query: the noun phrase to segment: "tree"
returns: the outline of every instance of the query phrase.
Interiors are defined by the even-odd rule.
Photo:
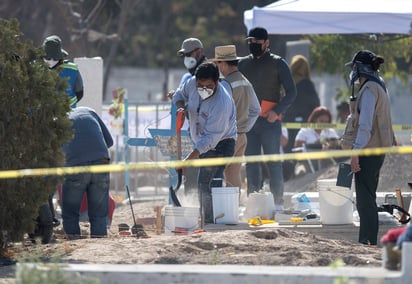
[[[408,75],[412,70],[410,48],[412,44],[412,37],[409,35],[370,35],[366,34],[350,35],[309,35],[305,37],[311,41],[311,62],[313,66],[313,70],[319,72],[324,72],[332,74],[341,74],[347,78],[351,69],[345,66],[345,63],[351,60],[356,51],[364,49],[370,50],[384,57],[385,62],[382,66],[381,75],[387,80],[396,77],[400,78],[403,83],[407,84]],[[346,99],[350,94],[350,87],[346,90],[338,90],[338,99]]]
[[[40,48],[36,48],[31,41],[23,41],[17,20],[8,20],[0,19],[0,157],[0,170],[9,170],[56,167],[64,165],[64,153],[61,146],[72,138],[71,123],[67,116],[70,109],[68,97],[65,92],[67,83],[59,78],[57,72],[50,71],[48,67],[40,58],[45,52]],[[54,176],[42,176],[40,177],[23,177],[11,179],[0,179],[0,233],[0,244],[4,246],[7,242],[22,240],[24,233],[32,233],[40,205],[47,203],[48,195],[56,190],[58,178]]]

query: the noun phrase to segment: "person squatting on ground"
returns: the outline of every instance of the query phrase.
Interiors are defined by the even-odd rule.
[[[194,143],[194,149],[184,160],[189,160],[198,158],[202,159],[218,157],[232,157],[234,153],[235,143],[237,134],[236,119],[236,109],[232,98],[225,88],[223,88],[219,81],[219,73],[218,68],[215,63],[208,62],[200,65],[195,72],[195,76],[187,81],[177,89],[173,96],[172,101],[178,109],[187,108],[189,119],[190,136]],[[199,200],[204,216],[204,223],[214,223],[213,218],[213,209],[212,202],[211,187],[223,185],[216,184],[212,182],[214,178],[223,179],[223,173],[225,166],[208,166],[199,168],[198,183],[198,190]]]
[[[312,128],[301,128],[298,132],[296,138],[294,147],[302,147],[303,144],[309,145],[312,144],[317,144],[320,146],[316,148],[325,150],[332,149],[336,149],[340,148],[338,138],[339,138],[337,132],[332,128],[327,128],[323,129],[319,128],[316,129]],[[308,123],[323,124],[332,124],[332,115],[328,108],[320,106],[313,109],[307,121]]]
[[[289,67],[286,61],[277,55],[270,53],[268,34],[265,28],[257,27],[249,31],[247,39],[251,54],[239,60],[238,68],[252,84],[261,105],[261,113],[253,127],[247,134],[247,146],[245,151],[245,155],[260,155],[263,147],[263,154],[279,154],[280,148],[281,126],[281,118],[296,97],[296,87]],[[274,196],[275,206],[277,210],[283,210],[283,191],[284,187],[282,162],[267,162],[270,178],[270,190]],[[262,172],[260,163],[246,163],[246,171],[248,186],[248,194],[261,189],[262,183]],[[282,86],[285,91],[284,97],[280,94]]]
[[[314,151],[340,149],[339,137],[336,131],[332,128],[327,128],[323,129],[319,128],[301,128],[298,132],[295,138],[295,150],[305,151]],[[321,124],[323,123],[328,124],[332,123],[332,115],[328,108],[320,106],[313,109],[307,121],[309,123]],[[335,163],[335,159],[331,158],[332,159],[312,160],[307,160],[310,161],[309,167],[310,166],[312,171],[316,171],[328,166],[332,163]]]
[[[109,216],[109,199],[110,173],[106,172],[102,173],[97,173],[85,172],[80,174],[66,175],[64,178],[62,194],[62,210],[63,228],[65,233],[69,239],[76,239],[81,237],[81,233],[79,223],[80,209],[84,193],[87,192],[88,208],[88,213],[90,224],[90,237],[103,237],[107,235],[107,224]],[[73,122],[74,138],[67,144],[63,146],[66,157],[65,166],[86,166],[110,164],[110,155],[108,150],[113,144],[112,136],[102,120],[93,109],[86,107],[79,107],[72,110],[69,114],[69,119]]]
[[[53,35],[46,38],[43,43],[43,47],[45,52],[45,56],[43,58],[44,62],[48,64],[48,65],[51,70],[55,70],[59,72],[59,77],[63,79],[67,79],[68,86],[67,87],[66,92],[69,97],[71,107],[74,108],[76,107],[78,102],[82,99],[84,90],[82,77],[76,64],[64,59],[68,57],[68,52],[62,48],[62,41],[57,35]],[[50,194],[48,199],[49,207],[51,211],[53,219],[53,225],[57,227],[60,223],[56,216],[53,203],[53,197],[55,193]]]
[[[215,49],[215,58],[210,60],[217,63],[219,70],[230,84],[232,88],[232,96],[234,100],[236,108],[237,136],[235,147],[234,157],[243,157],[247,143],[246,133],[251,129],[260,113],[260,105],[252,85],[237,68],[239,57],[237,57],[236,49],[235,45],[228,45],[226,46],[217,46]],[[242,187],[241,170],[241,162],[227,165],[224,172],[225,181],[227,187],[239,187],[239,193]]]
[[[382,147],[390,147],[396,143],[392,126],[390,100],[387,89],[383,80],[379,75],[379,67],[384,62],[384,58],[367,50],[361,50],[356,52],[352,60],[345,65],[351,67],[350,80],[352,87],[352,95],[351,100],[354,104],[353,120],[348,119],[346,128],[353,126],[356,135],[352,145],[347,148],[360,149]],[[358,241],[363,244],[376,245],[379,225],[378,212],[376,201],[376,193],[379,180],[380,170],[384,162],[385,154],[364,156],[352,155],[350,163],[351,169],[355,176],[356,204],[360,220],[359,237]],[[359,82],[359,89],[356,98],[354,92],[354,85]],[[347,133],[345,128],[342,143],[346,140]]]

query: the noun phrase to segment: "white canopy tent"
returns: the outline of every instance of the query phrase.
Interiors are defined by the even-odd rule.
[[[261,8],[255,7],[244,12],[244,23],[248,30],[257,26],[265,27],[270,34],[346,34],[369,33],[410,34],[412,19],[412,0],[281,0]]]

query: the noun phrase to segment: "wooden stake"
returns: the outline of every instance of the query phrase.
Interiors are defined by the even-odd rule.
[[[161,234],[162,228],[162,223],[161,208],[160,206],[156,206],[155,208],[156,214],[156,234],[159,235]]]
[[[398,205],[399,206],[404,209],[405,209],[404,206],[403,197],[401,191],[401,190],[402,189],[399,188],[395,189],[396,196]],[[400,223],[401,222],[406,221],[408,216],[403,213],[401,213]]]

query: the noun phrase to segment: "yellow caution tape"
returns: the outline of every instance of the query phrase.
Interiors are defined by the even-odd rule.
[[[10,170],[0,171],[0,179],[15,178],[19,178],[27,176],[36,176],[57,175],[76,174],[86,172],[96,173],[111,172],[120,172],[128,170],[137,170],[163,168],[205,167],[206,166],[217,166],[238,163],[269,162],[279,162],[287,160],[309,160],[307,159],[317,160],[344,157],[349,157],[353,155],[365,156],[389,154],[412,154],[412,146],[399,146],[395,147],[372,148],[356,150],[337,150],[310,152],[263,155],[247,156],[223,158],[217,158],[199,159],[183,161],[171,161],[143,162],[124,164],[96,165],[92,166],[67,167],[49,168],[30,169]]]
[[[331,129],[329,128],[336,129],[345,129],[345,124],[324,123],[302,123],[286,122],[282,122],[282,126],[283,126],[289,129],[311,128],[316,129]]]
[[[287,122],[283,122],[282,125],[283,126],[289,129],[311,128],[316,129],[331,129],[329,128],[336,129],[341,129],[341,130],[345,129],[345,124],[337,123],[303,123]],[[392,125],[393,130],[396,131],[401,131],[412,130],[412,125]]]

